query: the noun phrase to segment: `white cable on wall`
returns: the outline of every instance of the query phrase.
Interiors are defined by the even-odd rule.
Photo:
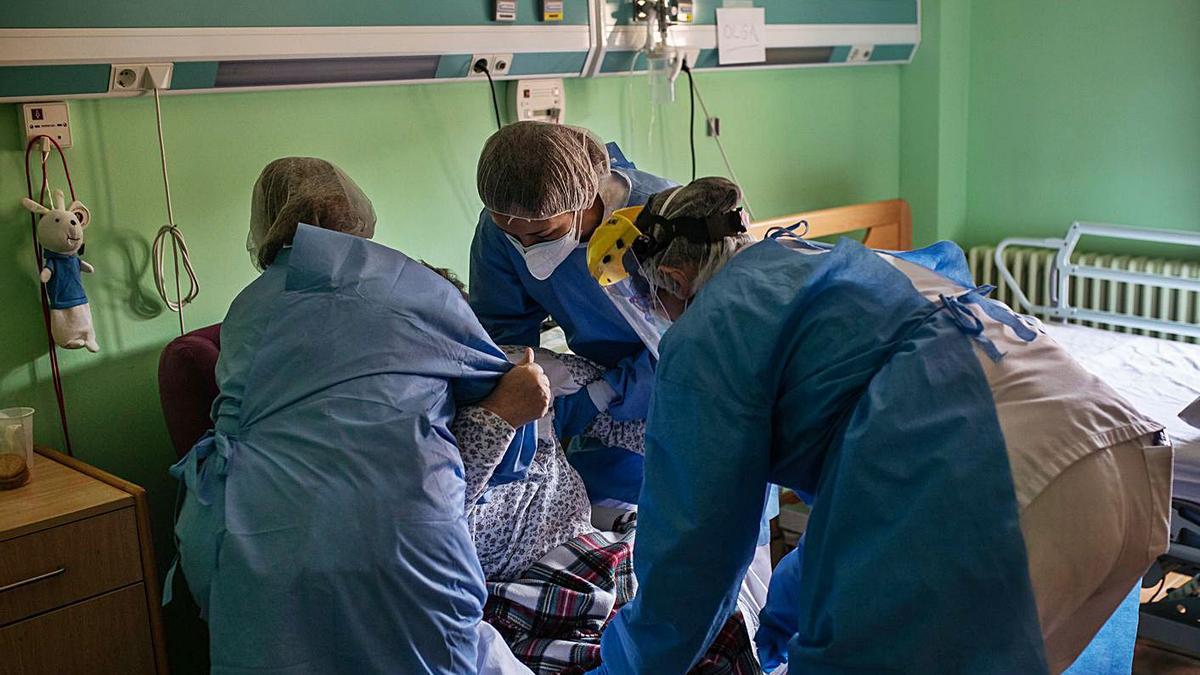
[[[154,278],[157,291],[167,307],[171,310],[179,314],[179,328],[182,336],[186,331],[183,308],[198,296],[200,288],[198,279],[191,262],[188,248],[182,233],[175,224],[167,164],[159,87],[154,86],[154,95],[158,138],[165,195],[168,224],[159,229],[153,243]],[[170,238],[173,253],[175,290],[175,301],[171,300],[167,294],[164,269],[164,242]],[[189,292],[184,297],[181,290],[180,269],[181,261],[189,280]]]

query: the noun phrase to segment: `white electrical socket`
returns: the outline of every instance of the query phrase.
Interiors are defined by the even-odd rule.
[[[847,58],[847,63],[864,63],[869,61],[874,48],[874,45],[857,45],[852,47]]]
[[[154,63],[152,64],[114,64],[111,68],[109,92],[137,92],[156,89],[170,89],[173,70],[173,63]]]
[[[505,76],[509,74],[513,59],[513,54],[497,54],[493,55],[493,68],[492,72],[494,76]]]
[[[471,57],[468,67],[467,78],[487,78],[484,73],[475,70],[475,65],[480,61],[484,61],[493,78],[508,75],[512,62],[513,54],[476,54]]]
[[[66,149],[72,147],[72,139],[69,118],[69,110],[68,105],[64,100],[55,102],[27,103],[22,105],[23,123],[27,143],[37,137],[42,135],[52,137],[62,149]],[[48,146],[48,142],[42,141]]]

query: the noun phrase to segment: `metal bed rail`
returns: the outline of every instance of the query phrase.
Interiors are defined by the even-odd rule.
[[[1063,320],[1095,321],[1137,329],[1165,332],[1186,336],[1200,338],[1200,325],[1175,321],[1127,315],[1114,312],[1074,307],[1069,303],[1071,279],[1087,279],[1132,284],[1171,290],[1200,292],[1200,279],[1166,277],[1140,272],[1111,269],[1072,263],[1071,259],[1080,239],[1085,236],[1097,236],[1112,239],[1200,247],[1200,233],[1150,229],[1140,229],[1127,226],[1078,222],[1071,225],[1065,237],[1060,239],[1008,238],[998,244],[994,253],[995,265],[1025,312]],[[1057,250],[1049,281],[1051,305],[1042,305],[1031,302],[1007,266],[1004,253],[1013,245]]]

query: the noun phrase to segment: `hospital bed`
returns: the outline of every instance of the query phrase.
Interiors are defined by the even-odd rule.
[[[1200,290],[1200,279],[1114,269],[1082,262],[1072,255],[1082,236],[1092,236],[1127,241],[1200,247],[1200,234],[1160,230],[1141,230],[1121,226],[1074,223],[1062,239],[1007,239],[995,249],[995,265],[1023,311],[1047,318],[1043,328],[1086,368],[1098,376],[1143,413],[1165,426],[1175,449],[1171,536],[1170,548],[1145,577],[1138,636],[1192,656],[1200,656],[1200,589],[1188,592],[1186,581],[1200,574],[1200,431],[1178,418],[1179,413],[1200,397],[1200,315],[1193,321],[1180,320],[1178,311],[1172,318],[1156,318],[1074,306],[1070,301],[1083,295],[1072,291],[1072,284],[1084,280],[1154,291],[1183,305]],[[1006,265],[1005,250],[1012,246],[1054,249],[1052,262],[1046,268],[1049,297],[1039,303],[1031,300]],[[1085,321],[1110,326],[1111,330],[1071,324],[1065,321]],[[1133,330],[1171,335],[1172,340],[1132,333]],[[1175,586],[1184,586],[1183,591],[1171,593]]]

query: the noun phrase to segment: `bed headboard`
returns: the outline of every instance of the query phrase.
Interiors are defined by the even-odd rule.
[[[761,240],[771,228],[790,226],[802,220],[808,221],[809,230],[806,238],[825,237],[863,230],[868,231],[863,242],[868,248],[891,250],[910,250],[912,246],[912,229],[910,207],[902,198],[884,201],[839,207],[779,217],[753,223],[749,229],[751,235]]]

